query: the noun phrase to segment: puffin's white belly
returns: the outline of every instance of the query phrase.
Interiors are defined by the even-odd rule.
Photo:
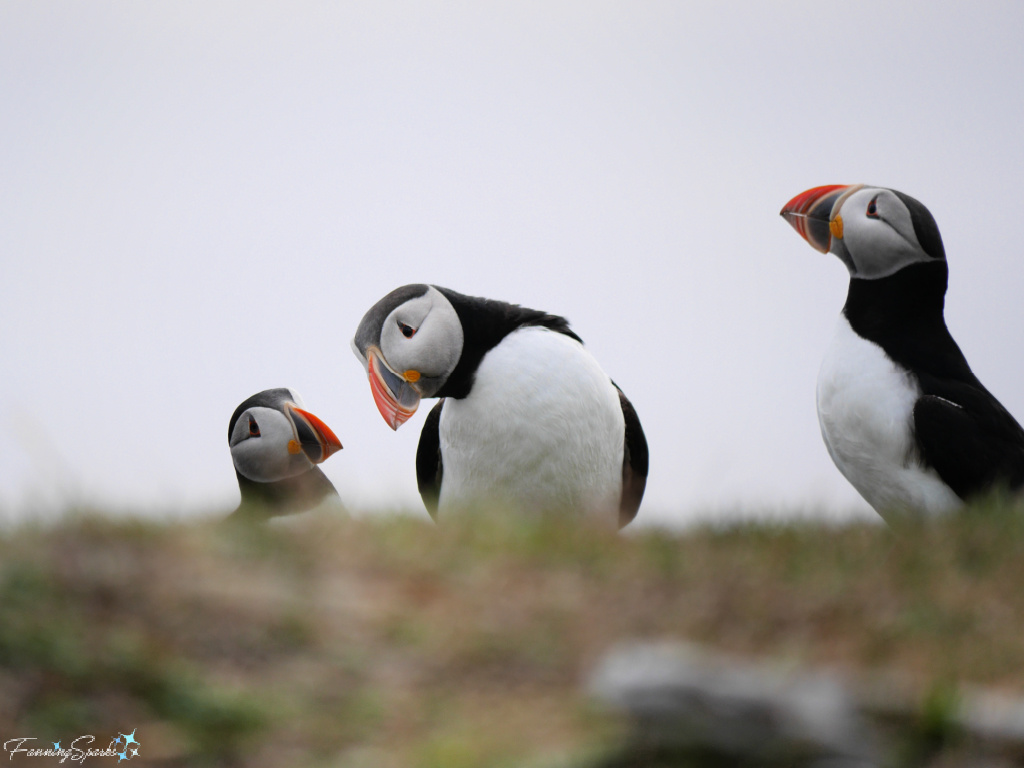
[[[888,357],[881,347],[860,337],[854,332],[845,316],[840,316],[832,341],[820,368],[817,386],[817,409],[822,434],[830,455],[840,471],[874,509],[881,514],[911,511],[937,514],[961,507],[962,501],[939,477],[935,471],[922,465],[912,434],[913,406],[921,393],[917,381]]]
[[[463,399],[447,398],[440,419],[439,430],[443,470],[439,515],[453,510],[486,507],[510,508],[524,514],[588,514],[617,525],[622,486],[624,421],[617,391],[593,357],[579,343],[562,334],[535,326],[516,330],[486,354],[477,370],[471,394]]]

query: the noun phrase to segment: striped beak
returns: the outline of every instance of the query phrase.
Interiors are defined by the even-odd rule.
[[[338,438],[330,428],[321,420],[313,414],[292,404],[287,404],[286,412],[293,424],[298,440],[298,447],[314,465],[324,461],[343,447]],[[297,453],[294,449],[290,447],[290,452]]]
[[[785,205],[780,213],[811,246],[823,253],[830,253],[832,240],[832,211],[839,208],[835,204],[864,185],[829,185],[810,189],[796,196]]]
[[[367,369],[370,384],[375,403],[385,421],[395,431],[417,411],[421,396],[414,384],[392,370],[384,361],[379,351],[373,346],[367,350]]]

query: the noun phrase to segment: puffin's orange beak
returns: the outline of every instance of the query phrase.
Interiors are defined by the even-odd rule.
[[[371,348],[367,351],[368,375],[374,400],[383,418],[392,429],[396,430],[416,412],[421,396],[412,383],[390,369],[375,348]]]
[[[299,438],[299,446],[313,464],[319,464],[344,447],[334,433],[323,421],[313,414],[294,405],[288,405],[288,410],[292,416],[292,420]]]
[[[825,253],[830,252],[832,233],[830,227],[833,207],[838,200],[863,185],[830,185],[812,188],[794,197],[779,212],[807,242],[818,251]]]

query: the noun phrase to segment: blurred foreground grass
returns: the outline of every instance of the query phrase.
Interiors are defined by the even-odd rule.
[[[513,525],[490,520],[444,527],[400,516],[291,529],[243,528],[211,524],[155,524],[78,515],[52,527],[23,527],[0,537],[0,740],[34,736],[36,746],[93,733],[103,746],[115,733],[137,731],[142,765],[203,765],[455,768],[579,764],[615,745],[621,725],[588,702],[582,684],[600,656],[619,641],[679,638],[746,656],[890,677],[920,692],[923,703],[968,683],[1024,694],[1024,507],[991,501],[949,521],[888,529],[882,526],[752,525],[671,533],[644,530],[628,536],[554,523]]]

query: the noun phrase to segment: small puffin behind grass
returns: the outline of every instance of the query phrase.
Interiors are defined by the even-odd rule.
[[[611,526],[624,526],[635,517],[645,490],[649,449],[634,407],[585,348],[565,318],[508,303],[463,295],[446,288],[421,283],[397,288],[375,304],[361,320],[351,346],[366,370],[375,403],[388,425],[397,430],[416,410],[421,398],[442,398],[426,418],[416,456],[418,488],[431,516],[443,518],[456,512],[495,508],[525,515],[565,515],[589,518]]]
[[[317,465],[342,448],[339,439],[323,421],[301,407],[302,400],[295,391],[287,388],[263,390],[242,402],[235,410],[229,422],[228,440],[241,494],[241,503],[228,520],[261,521],[325,507],[342,507],[335,487]]]
[[[823,439],[838,469],[882,517],[904,513],[932,515],[960,508],[965,500],[995,489],[1018,490],[1024,486],[1024,429],[974,375],[943,320],[948,268],[939,230],[930,212],[917,200],[896,190],[862,185],[813,187],[792,199],[780,212],[814,249],[836,255],[851,273],[847,300],[818,375],[817,408]]]

